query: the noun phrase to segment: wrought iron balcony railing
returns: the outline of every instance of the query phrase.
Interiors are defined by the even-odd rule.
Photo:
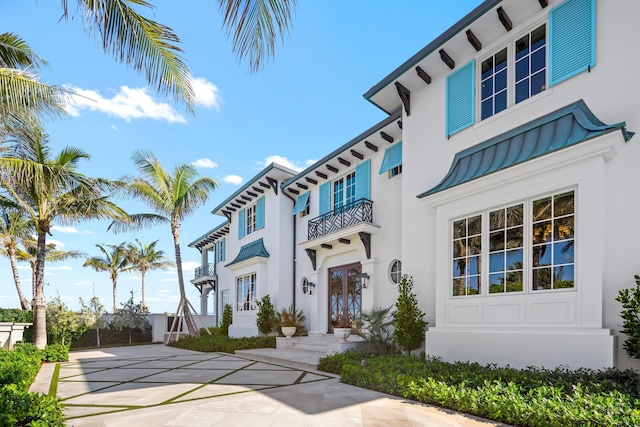
[[[195,268],[195,273],[194,275],[196,279],[200,277],[207,276],[215,276],[215,264],[209,264]]]
[[[334,210],[316,218],[312,219],[308,222],[308,241],[361,223],[373,223],[373,201],[366,199],[361,199],[354,202]]]

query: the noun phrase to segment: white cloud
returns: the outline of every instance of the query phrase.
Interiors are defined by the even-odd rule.
[[[200,262],[190,261],[189,261],[182,262],[182,264],[183,273],[186,271],[192,271],[196,268],[200,267],[201,265],[201,263]]]
[[[218,164],[208,158],[200,158],[190,164],[195,167],[214,169],[213,168],[218,168]]]
[[[261,165],[262,167],[266,167],[272,163],[276,163],[283,166],[298,172],[315,163],[317,159],[306,159],[302,165],[295,163],[284,156],[276,155],[271,156],[267,157]]]
[[[75,285],[78,286],[89,286],[93,284],[93,282],[86,280],[82,280],[75,282]]]
[[[56,270],[61,271],[68,271],[72,270],[72,267],[62,265],[64,266],[51,266],[45,267],[45,270],[48,271],[52,271]]]
[[[111,129],[112,129],[116,131],[120,131],[119,130],[115,125],[111,125]]]
[[[65,246],[64,243],[58,240],[52,239],[47,239],[47,244],[54,244],[57,250],[58,249],[62,248]]]
[[[84,89],[71,85],[64,85],[65,89],[73,91],[72,102],[65,106],[71,116],[79,116],[82,110],[88,110],[106,113],[110,116],[115,116],[128,121],[132,119],[148,118],[173,122],[186,123],[186,119],[169,104],[157,101],[150,96],[147,88],[130,88],[126,86],[121,86],[119,91],[111,98],[106,97],[96,90]]]
[[[222,178],[223,182],[231,184],[238,185],[242,184],[244,180],[241,176],[235,175],[227,175]]]
[[[70,226],[51,226],[52,230],[57,231],[64,233],[76,233],[80,232],[74,227]]]
[[[141,276],[137,276],[133,275],[135,276],[129,276],[124,279],[126,280],[130,280],[141,281]]]
[[[220,105],[222,101],[220,91],[216,85],[203,78],[195,77],[192,82],[192,86],[195,96],[195,103],[202,106],[215,109],[216,111],[220,111]]]

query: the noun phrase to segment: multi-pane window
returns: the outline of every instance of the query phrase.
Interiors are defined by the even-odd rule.
[[[248,311],[257,309],[256,300],[256,273],[236,278],[237,304],[236,311]]]
[[[507,108],[507,48],[505,48],[481,63],[481,121]]]
[[[509,106],[519,103],[545,90],[546,86],[547,64],[547,48],[546,25],[542,25],[532,31],[528,32],[516,40],[513,46],[505,47],[481,62],[480,71],[480,120],[484,120],[504,110]],[[508,76],[511,66],[515,70],[512,77]]]
[[[482,236],[482,216],[478,215],[453,222],[453,245],[452,249],[453,255],[453,272],[452,291],[454,296],[475,295],[481,293]]]
[[[520,204],[515,206],[489,212],[489,293],[516,292],[521,292],[523,288],[524,230],[524,206]]]
[[[394,260],[391,264],[390,269],[389,276],[392,282],[392,283],[397,284],[400,282],[402,276],[401,261],[399,260]]]
[[[221,306],[223,310],[226,305],[230,304],[230,297],[229,295],[230,293],[228,289],[221,291],[220,300],[221,298]]]
[[[346,206],[348,207],[355,202],[356,175],[354,171],[343,178],[333,181],[333,208],[336,209]]]
[[[542,25],[536,29],[516,41],[515,46],[515,102],[516,104],[546,89],[546,26]]]
[[[452,296],[485,294],[497,294],[575,288],[575,250],[575,191],[567,191],[507,207],[488,211],[478,215],[454,221],[452,233]],[[482,258],[483,249],[489,258]],[[481,287],[482,282],[489,284],[485,288]],[[483,273],[483,261],[486,269]]]
[[[402,174],[402,165],[398,165],[398,166],[391,168],[388,172],[388,177],[390,178],[400,174],[401,172]]]
[[[245,223],[246,232],[245,235],[248,235],[256,231],[256,222],[257,218],[256,211],[256,206],[255,204],[245,209],[246,220]]]
[[[574,203],[574,191],[561,194],[533,201],[532,208],[533,225],[532,230],[532,290],[574,288],[574,253],[575,245],[574,224],[575,220]]]

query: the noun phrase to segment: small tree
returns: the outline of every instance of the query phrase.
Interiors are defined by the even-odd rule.
[[[47,321],[47,332],[51,337],[53,342],[58,342],[65,346],[65,342],[70,344],[72,338],[80,335],[85,331],[79,314],[68,309],[59,294],[48,303],[46,309]]]
[[[150,327],[149,323],[147,319],[148,311],[140,304],[135,304],[133,300],[133,293],[132,291],[129,300],[125,303],[121,303],[122,308],[118,310],[113,319],[112,326],[118,330],[125,328],[128,328],[129,344],[132,344],[132,330],[136,328],[143,330]]]
[[[398,286],[399,294],[396,303],[394,338],[401,350],[407,352],[419,348],[424,338],[424,334],[427,323],[424,319],[424,314],[418,306],[417,298],[413,292],[413,278],[407,275],[403,275]]]
[[[635,275],[636,287],[627,289],[620,290],[615,300],[622,304],[623,309],[620,314],[624,321],[622,331],[627,337],[623,345],[623,347],[629,357],[638,359],[640,356],[640,276]]]
[[[103,316],[106,312],[104,305],[101,304],[97,296],[93,296],[89,301],[88,305],[85,305],[84,299],[80,298],[81,310],[81,319],[86,328],[93,328],[96,332],[96,340],[98,349],[101,345],[100,340],[100,329],[106,326],[106,322]]]
[[[392,306],[387,308],[379,307],[374,307],[369,310],[362,312],[360,319],[356,322],[360,330],[359,335],[363,337],[369,344],[372,350],[377,354],[391,354],[396,350],[393,344],[393,338],[394,314],[391,312]]]
[[[228,336],[229,332],[229,327],[232,323],[232,308],[230,304],[226,304],[223,309],[222,320],[220,326],[221,331],[224,335]]]
[[[274,323],[275,311],[270,299],[270,295],[266,295],[256,302],[258,309],[256,320],[257,326],[260,333],[267,335],[274,330]]]

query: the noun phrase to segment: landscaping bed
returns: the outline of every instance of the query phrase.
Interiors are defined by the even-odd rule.
[[[241,350],[263,348],[276,348],[276,336],[249,337],[239,338],[231,338],[226,335],[218,328],[209,328],[212,333],[210,336],[205,330],[201,330],[201,336],[197,338],[186,336],[168,345],[179,348],[203,352],[224,352],[233,354],[235,350]]]
[[[551,370],[535,368],[517,369],[465,362],[447,363],[436,359],[402,355],[374,356],[361,352],[350,351],[345,353],[328,356],[320,360],[319,369],[341,375],[341,382],[402,397],[424,403],[431,404],[517,426],[565,427],[570,426],[631,426],[640,425],[640,375],[634,370],[619,371],[614,369],[598,370],[581,369],[574,371],[562,368]]]

